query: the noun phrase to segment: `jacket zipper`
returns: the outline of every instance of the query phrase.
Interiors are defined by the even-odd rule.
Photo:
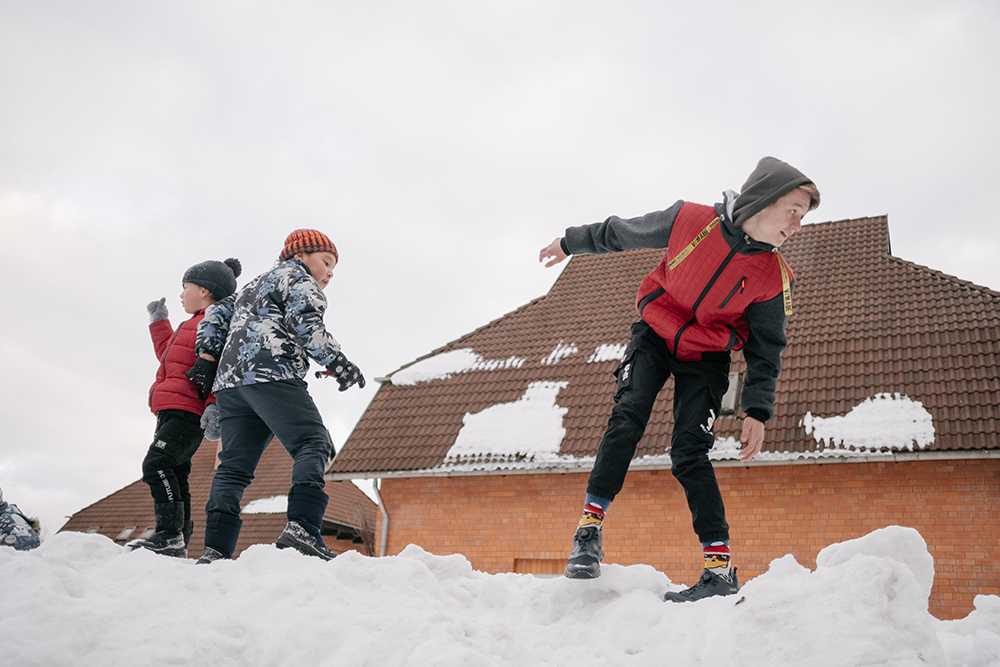
[[[743,241],[732,248],[726,257],[721,263],[697,299],[692,308],[692,318],[681,327],[675,336],[674,345],[674,354],[678,355],[681,336],[689,327],[697,322],[696,313],[700,305],[733,257],[741,248],[749,243],[748,237],[744,233]]]
[[[743,293],[745,285],[746,279],[744,275],[733,288],[733,289],[724,300],[717,306],[721,309],[738,293]]]

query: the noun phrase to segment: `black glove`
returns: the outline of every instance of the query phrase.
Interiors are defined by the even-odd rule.
[[[205,359],[200,356],[196,360],[194,366],[185,373],[186,377],[193,382],[200,386],[199,396],[203,401],[211,392],[218,366],[218,362]]]
[[[338,382],[340,386],[340,391],[345,391],[352,386],[357,384],[359,388],[364,388],[366,383],[364,378],[359,368],[347,359],[341,351],[333,362],[327,366],[327,374],[333,376]]]

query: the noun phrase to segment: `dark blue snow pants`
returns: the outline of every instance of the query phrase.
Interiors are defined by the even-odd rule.
[[[244,491],[254,478],[254,472],[266,448],[275,436],[293,458],[288,518],[297,521],[311,533],[319,538],[326,501],[324,475],[332,450],[328,434],[305,382],[300,380],[285,380],[243,386],[217,391],[216,399],[220,412],[222,447],[207,506],[206,544],[231,557],[239,535],[241,503]]]

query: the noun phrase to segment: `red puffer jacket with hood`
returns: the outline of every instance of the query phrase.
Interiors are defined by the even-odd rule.
[[[149,391],[149,406],[154,413],[167,409],[182,410],[202,415],[207,405],[215,402],[214,396],[209,396],[207,400],[199,399],[199,387],[184,375],[195,363],[195,346],[198,324],[204,316],[203,309],[181,324],[175,333],[168,319],[159,320],[149,325],[151,337],[156,355],[160,362],[154,382]]]

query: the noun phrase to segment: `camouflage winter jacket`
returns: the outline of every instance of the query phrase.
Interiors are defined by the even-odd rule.
[[[29,523],[29,519],[19,509],[16,505],[0,501],[0,545],[13,547],[17,551],[25,551],[33,549],[39,546],[40,540],[38,535]]]
[[[209,307],[198,327],[196,354],[206,353],[220,360],[213,390],[215,392],[234,387],[281,380],[304,379],[309,367],[309,357],[324,367],[333,362],[341,349],[340,345],[324,326],[323,316],[327,306],[327,300],[319,284],[300,260],[291,259],[278,264],[268,272],[260,275],[235,294]]]

